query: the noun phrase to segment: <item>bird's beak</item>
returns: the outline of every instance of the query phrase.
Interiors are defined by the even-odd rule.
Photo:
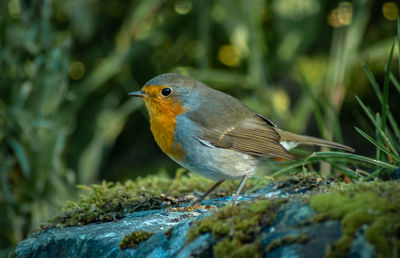
[[[147,94],[145,92],[141,90],[142,91],[136,91],[128,93],[129,96],[142,97],[143,97]]]

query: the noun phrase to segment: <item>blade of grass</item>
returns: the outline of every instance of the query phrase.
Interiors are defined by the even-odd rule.
[[[362,66],[373,88],[378,99],[382,106],[383,100],[383,98],[382,93],[379,88],[379,85],[376,80],[373,74],[369,68],[364,64]],[[392,127],[393,127],[397,128],[396,136],[400,139],[400,132],[399,132],[396,120],[394,118],[389,109],[388,111],[388,116],[389,120],[391,123]],[[398,87],[398,88],[400,92],[400,87]]]
[[[391,125],[395,134],[399,141],[400,141],[400,130],[398,126],[397,122],[394,118],[389,108],[388,113],[388,118]]]
[[[399,93],[400,93],[400,84],[399,82],[393,74],[392,72],[390,75],[390,77],[391,81],[394,86]],[[400,58],[399,59],[400,61]]]
[[[398,49],[399,54],[400,52],[400,17],[398,17],[397,20],[397,33]],[[399,65],[398,69],[399,67],[399,76],[400,74],[400,58],[398,58]]]
[[[362,66],[370,82],[381,105],[383,105],[383,98],[382,93],[379,88],[379,85],[376,80],[375,77],[369,68],[364,64]],[[393,116],[390,110],[386,110],[388,111],[388,115],[389,121],[395,133],[395,134],[399,141],[400,141],[400,131],[396,121]]]
[[[374,124],[375,128],[379,130],[380,135],[384,138],[385,142],[389,145],[390,149],[397,155],[398,155],[398,153],[392,142],[382,129],[379,126],[379,124],[374,117],[371,110],[363,103],[361,99],[359,99],[356,95],[356,99],[373,124]]]
[[[360,129],[356,127],[355,126],[355,130],[359,133],[365,138],[373,144],[382,151],[390,156],[394,159],[398,161],[400,161],[400,157],[389,151],[388,151],[384,145],[376,141],[366,133]]]
[[[383,94],[382,93],[379,88],[379,84],[377,83],[375,78],[373,74],[368,67],[364,64],[363,65],[363,69],[364,69],[371,84],[381,104],[382,119],[380,119],[380,126],[379,126],[385,133],[386,129],[386,124],[388,113],[389,108],[388,105],[388,96],[390,77],[390,73],[395,42],[393,42],[387,65],[385,74]],[[379,148],[376,151],[376,157],[379,161],[382,157],[382,154]],[[377,141],[381,143],[383,143],[381,139],[380,132],[379,134],[377,129]]]
[[[373,74],[369,68],[364,64],[362,66],[370,82],[381,105],[383,105],[383,98],[382,93],[379,88],[379,85],[376,80]],[[399,141],[400,141],[400,130],[397,123],[392,114],[389,108],[388,111],[388,118],[391,125],[395,133],[395,134]],[[400,87],[398,87],[399,93],[400,91]]]
[[[378,128],[380,128],[380,126],[376,126],[375,129],[376,138],[378,142],[381,142],[381,137],[379,133]],[[378,160],[382,160],[382,154],[380,149],[378,148],[376,148],[376,159]],[[376,116],[376,120],[379,125],[381,125],[381,118],[379,113],[376,113],[375,118]]]
[[[363,68],[372,86],[379,101],[382,102],[382,94],[379,88],[379,85],[375,78],[375,77],[370,69],[364,64],[362,64],[362,68]]]
[[[398,140],[399,142],[400,140],[400,130],[398,125],[395,119],[394,118],[392,113],[388,107],[388,117],[389,121]],[[393,74],[391,74],[390,77],[391,80],[396,89],[400,92],[400,84]],[[379,90],[374,92],[378,93],[377,94],[379,100],[382,104],[382,96]],[[366,68],[368,69],[367,66]]]
[[[372,112],[369,107],[366,106],[358,96],[356,96],[356,99],[361,107],[362,107],[363,110],[371,121],[375,126],[376,127],[378,125],[376,120]]]
[[[388,131],[387,134],[387,136],[390,140],[393,145],[393,147],[395,150],[399,150],[400,152],[400,142],[395,139],[395,137],[391,131]],[[395,152],[399,153],[398,151]]]
[[[380,168],[376,170],[375,171],[365,178],[364,177],[364,181],[367,181],[374,177],[378,177],[378,175],[382,172],[383,168]]]
[[[332,159],[336,159],[338,160],[343,159],[348,160],[348,159],[361,161],[370,164],[379,166],[384,168],[393,169],[397,168],[397,166],[391,164],[386,162],[374,159],[359,155],[350,153],[340,152],[315,152],[308,158],[309,160]]]
[[[395,40],[392,45],[388,61],[386,68],[385,78],[384,81],[383,98],[383,102],[381,107],[382,109],[381,113],[382,113],[381,127],[383,131],[386,131],[386,126],[388,110],[389,109],[388,104],[389,90],[390,74],[392,63],[394,49],[395,45]]]
[[[350,153],[340,152],[315,152],[304,160],[294,162],[294,164],[288,166],[280,169],[271,175],[271,177],[275,177],[288,171],[313,163],[323,161],[329,162],[332,161],[339,161],[343,160],[343,162],[350,162],[350,160],[356,160],[358,161],[388,169],[394,169],[398,167],[386,162],[370,158],[363,156]]]
[[[389,108],[388,118],[393,130],[393,131],[397,138],[400,143],[400,130],[397,122],[394,118]],[[399,82],[391,72],[390,76],[390,80],[391,78],[392,83],[399,93],[400,95],[400,84]],[[400,58],[399,59],[400,61]]]
[[[331,162],[329,163],[333,166],[332,167],[341,171],[348,176],[352,178],[358,178],[362,177],[361,175],[353,170],[350,169],[344,166],[337,164],[337,162]]]

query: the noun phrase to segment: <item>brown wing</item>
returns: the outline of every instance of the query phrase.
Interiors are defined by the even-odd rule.
[[[296,157],[290,154],[280,143],[280,137],[278,133],[274,128],[255,115],[251,117],[239,122],[235,125],[225,128],[203,129],[203,134],[201,139],[209,142],[213,145],[217,147],[235,150],[248,154],[258,156],[276,157],[290,159],[296,159]]]
[[[208,101],[202,101],[199,108],[184,114],[200,128],[202,133],[198,137],[202,140],[206,141],[217,147],[235,150],[244,153],[256,156],[278,157],[289,159],[296,159],[296,157],[290,154],[280,143],[280,136],[276,129],[274,124],[267,119],[255,113],[235,98],[222,92],[214,90],[204,85],[197,89],[197,93]],[[200,97],[190,99],[192,106],[198,106]]]

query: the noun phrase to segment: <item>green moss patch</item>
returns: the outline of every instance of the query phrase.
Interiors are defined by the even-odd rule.
[[[318,220],[322,220],[333,219],[342,221],[342,227],[343,235],[330,249],[327,255],[329,257],[347,257],[353,240],[356,234],[363,225],[367,225],[365,232],[365,237],[375,248],[377,253],[377,257],[393,257],[400,252],[400,185],[396,182],[368,182],[354,184],[344,185],[337,187],[329,193],[319,194],[310,198],[310,206],[319,213],[317,216]]]
[[[269,200],[261,199],[250,202],[243,202],[236,206],[229,205],[219,209],[210,216],[193,223],[188,233],[188,242],[192,241],[201,234],[210,233],[219,241],[213,246],[214,257],[254,257],[262,250],[257,239],[263,228],[271,224],[275,216],[282,206],[287,200],[279,199]]]
[[[214,183],[214,182],[203,177],[186,173],[180,170],[175,178],[169,178],[165,176],[148,176],[144,178],[138,178],[134,181],[127,181],[123,183],[102,182],[100,185],[84,186],[77,186],[85,192],[75,202],[68,202],[63,209],[63,213],[55,218],[42,228],[58,226],[62,227],[80,225],[84,225],[96,222],[114,221],[122,218],[126,212],[130,212],[164,208],[167,206],[175,205],[196,200],[194,193],[202,193],[207,191]],[[224,196],[230,195],[236,191],[239,181],[226,181],[211,195]],[[248,180],[244,191],[258,188],[264,185],[268,184],[269,180]]]
[[[129,248],[136,249],[139,244],[144,241],[150,238],[150,237],[154,234],[146,231],[136,231],[134,232],[133,232],[124,236],[124,237],[119,244],[119,248],[122,249],[120,250]]]
[[[297,243],[302,244],[306,243],[310,238],[306,235],[289,235],[285,236],[281,237],[283,238],[276,239],[270,242],[265,249],[265,251],[266,253],[271,251],[282,246],[285,246]]]

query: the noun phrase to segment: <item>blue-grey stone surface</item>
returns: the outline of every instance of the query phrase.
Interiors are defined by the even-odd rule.
[[[127,214],[124,219],[118,221],[63,228],[52,228],[33,235],[22,241],[15,250],[14,257],[175,257],[213,257],[212,245],[218,241],[209,233],[203,234],[189,244],[186,237],[192,221],[212,214],[206,210],[197,210],[189,212],[168,211],[165,209],[136,212]],[[315,215],[314,211],[299,198],[305,191],[301,190],[298,192],[288,191],[281,187],[272,184],[252,194],[240,196],[239,201],[248,201],[257,197],[278,198],[285,198],[289,200],[278,213],[272,225],[263,229],[258,238],[262,246],[266,247],[273,241],[286,236],[305,236],[308,240],[303,243],[295,243],[279,246],[264,253],[264,257],[324,257],[327,247],[341,237],[341,223],[337,221],[326,221],[319,223],[303,223]],[[137,249],[127,249],[121,250],[118,245],[125,235],[134,231],[147,231],[155,233],[149,239],[139,244]],[[372,257],[375,249],[361,236],[357,236],[352,246],[352,257]],[[213,205],[219,207],[230,204],[230,197],[207,200],[202,203],[206,205]],[[168,238],[165,232],[172,228],[172,232]]]

